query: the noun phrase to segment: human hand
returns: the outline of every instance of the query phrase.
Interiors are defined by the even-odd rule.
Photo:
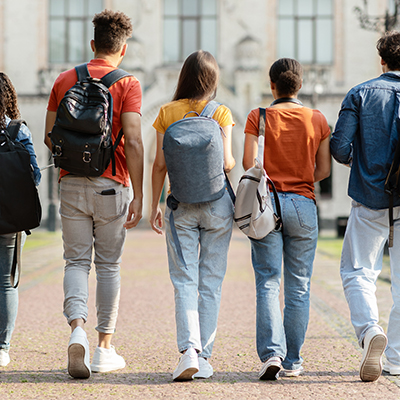
[[[159,206],[157,204],[157,207],[152,209],[152,210],[150,218],[150,223],[152,228],[156,233],[161,234],[163,232],[161,228],[162,228],[162,212]]]
[[[140,199],[136,199],[134,198],[129,204],[127,220],[123,226],[127,229],[132,229],[130,228],[136,227],[142,217],[142,200]]]

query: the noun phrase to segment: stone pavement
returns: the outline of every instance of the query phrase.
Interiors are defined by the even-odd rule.
[[[88,380],[73,380],[66,372],[66,351],[69,335],[69,329],[62,314],[63,291],[62,286],[63,265],[61,240],[58,235],[53,245],[24,251],[19,313],[10,351],[12,362],[0,371],[0,399],[242,399],[400,399],[399,383],[394,377],[382,376],[374,383],[363,383],[359,378],[358,368],[361,356],[349,318],[349,314],[340,283],[338,260],[332,259],[321,253],[317,253],[312,288],[312,302],[309,327],[303,351],[305,373],[298,378],[281,378],[275,382],[259,381],[256,376],[261,364],[255,351],[255,292],[248,240],[239,232],[234,232],[230,250],[228,270],[223,289],[218,331],[211,362],[216,372],[211,379],[178,383],[172,382],[171,375],[179,356],[176,346],[173,295],[173,290],[169,279],[164,238],[145,228],[129,231],[122,263],[122,288],[118,327],[113,342],[118,352],[125,358],[127,365],[125,369],[113,373],[95,374]],[[96,345],[94,295],[95,277],[92,272],[90,280],[89,318],[87,329],[92,354]],[[381,280],[378,289],[382,326],[386,326],[391,303],[389,284]]]

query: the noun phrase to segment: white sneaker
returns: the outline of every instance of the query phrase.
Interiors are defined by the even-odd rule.
[[[186,352],[181,356],[177,367],[173,373],[173,381],[182,381],[189,380],[193,379],[193,375],[199,371],[199,361],[197,353],[194,348],[188,348]]]
[[[260,380],[274,380],[278,379],[279,375],[279,371],[282,369],[281,361],[280,357],[274,356],[265,361],[258,375]]]
[[[297,369],[292,370],[282,369],[279,374],[280,376],[289,377],[297,377],[302,374],[302,373],[304,369],[301,365],[298,369]]]
[[[368,382],[377,380],[381,374],[382,370],[382,355],[386,347],[387,343],[387,337],[379,327],[373,327],[368,329],[365,335],[363,342],[363,353],[361,362],[360,367],[360,377],[362,381]]]
[[[213,374],[213,368],[210,364],[206,359],[202,357],[198,357],[199,366],[199,370],[197,373],[193,375],[193,378],[201,378],[206,379],[212,376]]]
[[[393,364],[387,360],[386,361],[383,367],[383,369],[384,371],[389,373],[391,375],[400,375],[400,365],[397,365]]]
[[[125,368],[126,364],[124,358],[116,353],[114,346],[110,346],[112,347],[109,349],[98,347],[96,347],[93,357],[91,368],[92,372],[108,372]]]
[[[10,358],[8,350],[2,349],[0,349],[0,367],[4,367],[8,365],[10,362]]]
[[[75,328],[70,337],[68,348],[68,373],[74,378],[78,378],[85,379],[89,378],[91,374],[90,365],[90,359],[89,344],[87,339],[86,332],[80,327]]]

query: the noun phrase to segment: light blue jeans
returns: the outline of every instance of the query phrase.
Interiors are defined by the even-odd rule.
[[[0,235],[0,349],[8,350],[10,347],[10,341],[14,330],[18,307],[18,288],[14,288],[11,284],[11,271],[15,245],[16,234],[7,234],[3,235]],[[26,236],[23,232],[21,240],[21,249],[22,249]]]
[[[389,234],[389,226],[388,209],[373,210],[353,201],[351,210],[344,238],[340,269],[344,291],[350,310],[351,318],[360,346],[367,330],[374,326],[378,326],[379,316],[376,295],[376,281],[382,269],[382,261],[384,246]],[[387,333],[388,339],[388,345],[385,351],[388,361],[396,365],[400,365],[400,240],[400,207],[394,207],[394,246],[389,249],[391,270],[391,288],[393,303],[390,315]]]
[[[81,318],[86,322],[88,314],[87,302],[88,298],[88,278],[91,268],[93,248],[97,280],[96,293],[97,325],[96,330],[106,334],[114,333],[118,312],[120,292],[120,262],[126,235],[126,231],[123,225],[127,211],[129,196],[128,188],[110,179],[101,177],[90,178],[67,175],[61,179],[60,188],[61,192],[60,213],[61,217],[65,264],[64,279],[64,314],[70,324],[73,320]],[[102,194],[103,191],[115,189],[115,194]]]
[[[271,357],[276,356],[281,357],[283,368],[292,370],[299,368],[303,362],[300,352],[304,341],[309,319],[310,295],[310,282],[318,237],[317,212],[314,201],[303,196],[291,193],[279,193],[283,224],[283,231],[273,231],[261,240],[251,240],[252,260],[255,273],[257,301],[256,312],[256,324],[257,350],[260,360],[264,362]],[[282,258],[283,260],[284,288],[284,316],[282,321],[279,296],[282,270]]]
[[[211,202],[196,204],[179,203],[177,210],[173,211],[176,230],[187,267],[186,269],[177,255],[175,244],[172,237],[169,219],[171,211],[167,206],[165,211],[166,237],[170,277],[174,287],[175,299],[175,310],[178,350],[182,352],[191,347],[195,348],[203,358],[210,358],[216,334],[222,283],[226,272],[227,262],[227,255],[232,232],[233,214],[233,204],[227,191],[221,199]]]

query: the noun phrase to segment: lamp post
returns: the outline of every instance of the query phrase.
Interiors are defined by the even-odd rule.
[[[370,30],[383,33],[390,31],[394,29],[398,23],[399,14],[400,8],[400,0],[393,0],[393,7],[392,14],[387,8],[384,16],[372,16],[368,14],[368,0],[363,0],[364,5],[362,10],[359,6],[354,8],[354,12],[356,13],[360,23],[361,28],[366,30]]]

